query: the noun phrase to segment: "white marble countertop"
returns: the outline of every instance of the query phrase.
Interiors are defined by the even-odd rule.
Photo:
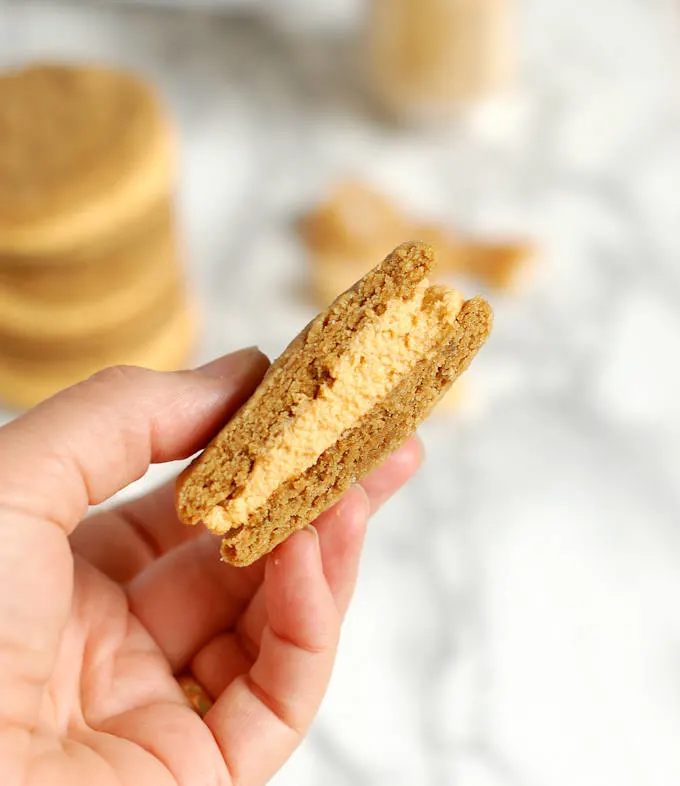
[[[183,139],[181,206],[193,282],[207,312],[201,359],[250,343],[275,354],[313,312],[303,296],[304,258],[291,229],[291,217],[319,196],[337,174],[362,173],[423,212],[473,229],[531,231],[544,248],[534,286],[523,298],[495,297],[497,320],[492,340],[468,376],[475,406],[423,428],[430,460],[419,476],[372,524],[358,594],[346,627],[336,674],[314,732],[274,783],[301,786],[449,786],[640,786],[680,784],[680,158],[679,36],[673,0],[528,0],[523,3],[524,81],[521,93],[502,115],[428,139],[387,129],[377,122],[333,57],[340,47],[286,24],[284,33],[248,18],[147,10],[20,3],[0,3],[0,60],[7,62],[45,55],[98,56],[137,67],[158,81],[178,119]],[[149,484],[173,468],[153,473]]]

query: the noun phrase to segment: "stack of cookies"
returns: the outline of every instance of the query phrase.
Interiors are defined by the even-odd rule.
[[[0,400],[24,408],[106,366],[118,364],[138,365],[163,370],[181,367],[189,357],[195,331],[181,268],[173,211],[175,168],[174,144],[170,126],[152,90],[129,73],[93,66],[41,65],[0,74]]]

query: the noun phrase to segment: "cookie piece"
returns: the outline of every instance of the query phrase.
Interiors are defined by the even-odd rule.
[[[434,224],[427,224],[407,215],[380,192],[359,181],[345,181],[338,186],[327,201],[303,217],[298,226],[300,237],[309,250],[311,286],[317,303],[324,308],[374,266],[375,258],[380,258],[404,236],[415,237],[435,248],[437,256],[437,267],[431,275],[435,281],[462,274],[468,275],[486,286],[501,290],[518,289],[517,283],[526,278],[528,263],[534,252],[532,245],[525,241],[494,243],[452,232]]]
[[[384,239],[370,246],[350,248],[327,248],[312,250],[311,281],[314,296],[319,307],[325,308],[357,280],[362,277],[374,267],[375,259],[383,257],[388,249],[393,247],[395,243],[389,243]],[[432,274],[433,280],[439,281],[454,269],[459,269],[453,266],[458,259],[457,249],[455,261],[452,255],[453,248],[449,239],[436,227],[425,225],[412,229],[417,230],[409,234],[418,237],[420,241],[432,246],[436,253],[437,265]]]
[[[534,245],[527,241],[518,241],[507,243],[475,242],[471,241],[466,244],[461,244],[457,251],[459,255],[459,269],[490,287],[502,291],[517,292],[525,288],[530,278],[533,269],[537,251]]]
[[[322,254],[326,252],[340,252],[346,256],[365,256],[366,251],[377,246],[386,246],[383,256],[391,250],[411,227],[411,223],[395,206],[389,198],[366,184],[356,180],[349,180],[339,183],[327,201],[298,221],[298,230],[306,245],[315,252]]]
[[[178,682],[191,706],[203,718],[214,705],[214,703],[205,690],[191,674],[184,674],[178,677]]]
[[[196,335],[196,317],[194,309],[183,303],[153,334],[133,347],[114,347],[102,348],[98,354],[67,360],[55,358],[50,361],[21,358],[11,358],[0,354],[0,399],[3,404],[20,409],[35,405],[58,391],[85,379],[100,369],[114,365],[134,365],[161,371],[177,370],[185,366],[192,351]]]
[[[322,313],[297,337],[272,366],[256,392],[198,458],[179,476],[177,487],[177,507],[180,518],[189,525],[204,522],[211,531],[223,535],[222,558],[235,565],[249,565],[317,517],[358,480],[363,478],[409,437],[467,366],[490,333],[492,309],[479,297],[465,303],[459,292],[445,286],[429,286],[426,278],[435,264],[432,248],[420,243],[405,243]]]
[[[46,257],[55,262],[65,259],[75,250],[109,243],[120,229],[131,224],[169,193],[172,186],[174,152],[170,129],[153,91],[132,74],[96,65],[81,66],[47,64],[6,72],[0,78],[0,257]]]

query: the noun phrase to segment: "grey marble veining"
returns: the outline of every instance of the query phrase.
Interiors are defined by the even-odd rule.
[[[413,210],[476,230],[532,232],[543,248],[531,287],[520,297],[495,296],[496,331],[469,375],[470,401],[460,414],[433,419],[423,430],[429,462],[409,488],[377,516],[371,527],[357,596],[345,630],[336,673],[313,734],[274,782],[283,785],[572,786],[669,786],[680,782],[680,257],[680,118],[677,5],[667,0],[529,0],[522,4],[523,82],[514,100],[446,133],[424,137],[384,127],[362,95],[355,57],[339,36],[322,39],[307,27],[265,25],[250,17],[29,3],[0,3],[0,58],[7,63],[46,54],[99,56],[138,67],[158,82],[179,122],[183,145],[180,205],[193,284],[204,306],[206,323],[198,360],[250,343],[275,354],[314,312],[304,294],[306,264],[291,227],[293,218],[322,194],[334,177],[352,170],[391,191]],[[153,472],[147,486],[174,471],[172,467]]]

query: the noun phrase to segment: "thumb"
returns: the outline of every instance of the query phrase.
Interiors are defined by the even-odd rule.
[[[144,473],[150,462],[178,459],[191,454],[251,392],[266,368],[266,358],[255,351],[237,353],[200,372],[161,374],[134,368],[112,368],[60,394],[0,430],[0,664],[0,760],[9,761],[10,781],[17,762],[25,755],[42,706],[43,689],[52,672],[59,644],[71,608],[74,571],[67,536],[76,526],[90,505],[99,502]]]
[[[0,430],[0,506],[55,522],[69,535],[87,512],[87,507],[103,501],[145,473],[150,464],[186,458],[201,447],[228,417],[252,393],[266,369],[268,361],[258,350],[248,349],[233,354],[194,372],[160,373],[133,367],[117,367],[108,369],[50,399]]]

